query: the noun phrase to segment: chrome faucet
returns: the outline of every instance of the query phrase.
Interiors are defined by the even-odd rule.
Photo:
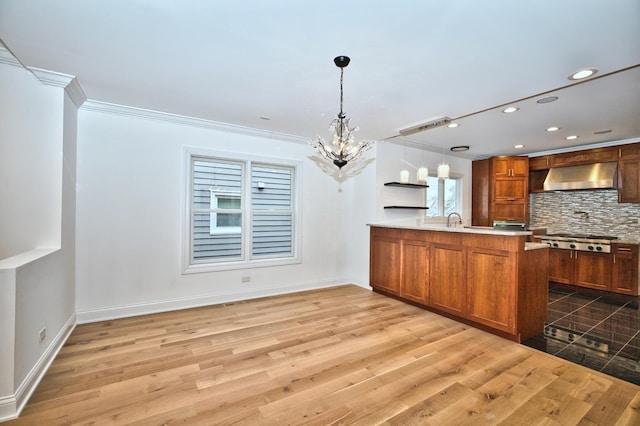
[[[462,219],[459,213],[455,212],[453,212],[449,214],[447,218],[447,227],[451,227],[451,217],[455,215],[458,219],[454,222],[454,226],[460,224],[458,225],[462,225]]]

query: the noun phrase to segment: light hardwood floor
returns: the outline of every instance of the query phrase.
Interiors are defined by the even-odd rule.
[[[640,387],[621,381],[353,285],[77,326],[18,420],[10,421],[4,425],[131,424],[152,425],[175,424],[313,424],[317,425],[340,424],[368,425],[383,424],[506,424],[511,425],[640,424]]]

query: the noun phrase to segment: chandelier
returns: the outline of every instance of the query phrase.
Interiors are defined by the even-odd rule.
[[[316,149],[318,153],[328,160],[333,162],[340,170],[349,162],[358,158],[373,145],[374,141],[369,140],[355,143],[354,133],[359,129],[350,127],[350,119],[343,111],[343,76],[344,68],[350,63],[350,58],[346,56],[337,56],[334,60],[335,65],[340,68],[340,111],[335,119],[331,121],[329,129],[333,134],[330,142],[325,141],[325,139],[320,136],[310,142],[311,146]]]

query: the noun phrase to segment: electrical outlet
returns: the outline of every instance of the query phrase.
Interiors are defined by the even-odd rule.
[[[245,276],[241,277],[241,282],[243,283],[247,283],[251,281],[251,277],[249,276]]]
[[[39,332],[39,336],[40,342],[43,342],[45,340],[46,336],[46,329],[44,326]]]

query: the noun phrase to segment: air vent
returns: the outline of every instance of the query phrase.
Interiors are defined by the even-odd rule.
[[[450,123],[452,119],[448,117],[442,117],[430,121],[425,123],[418,124],[407,128],[402,129],[398,130],[401,135],[405,136],[428,130],[446,125]]]

